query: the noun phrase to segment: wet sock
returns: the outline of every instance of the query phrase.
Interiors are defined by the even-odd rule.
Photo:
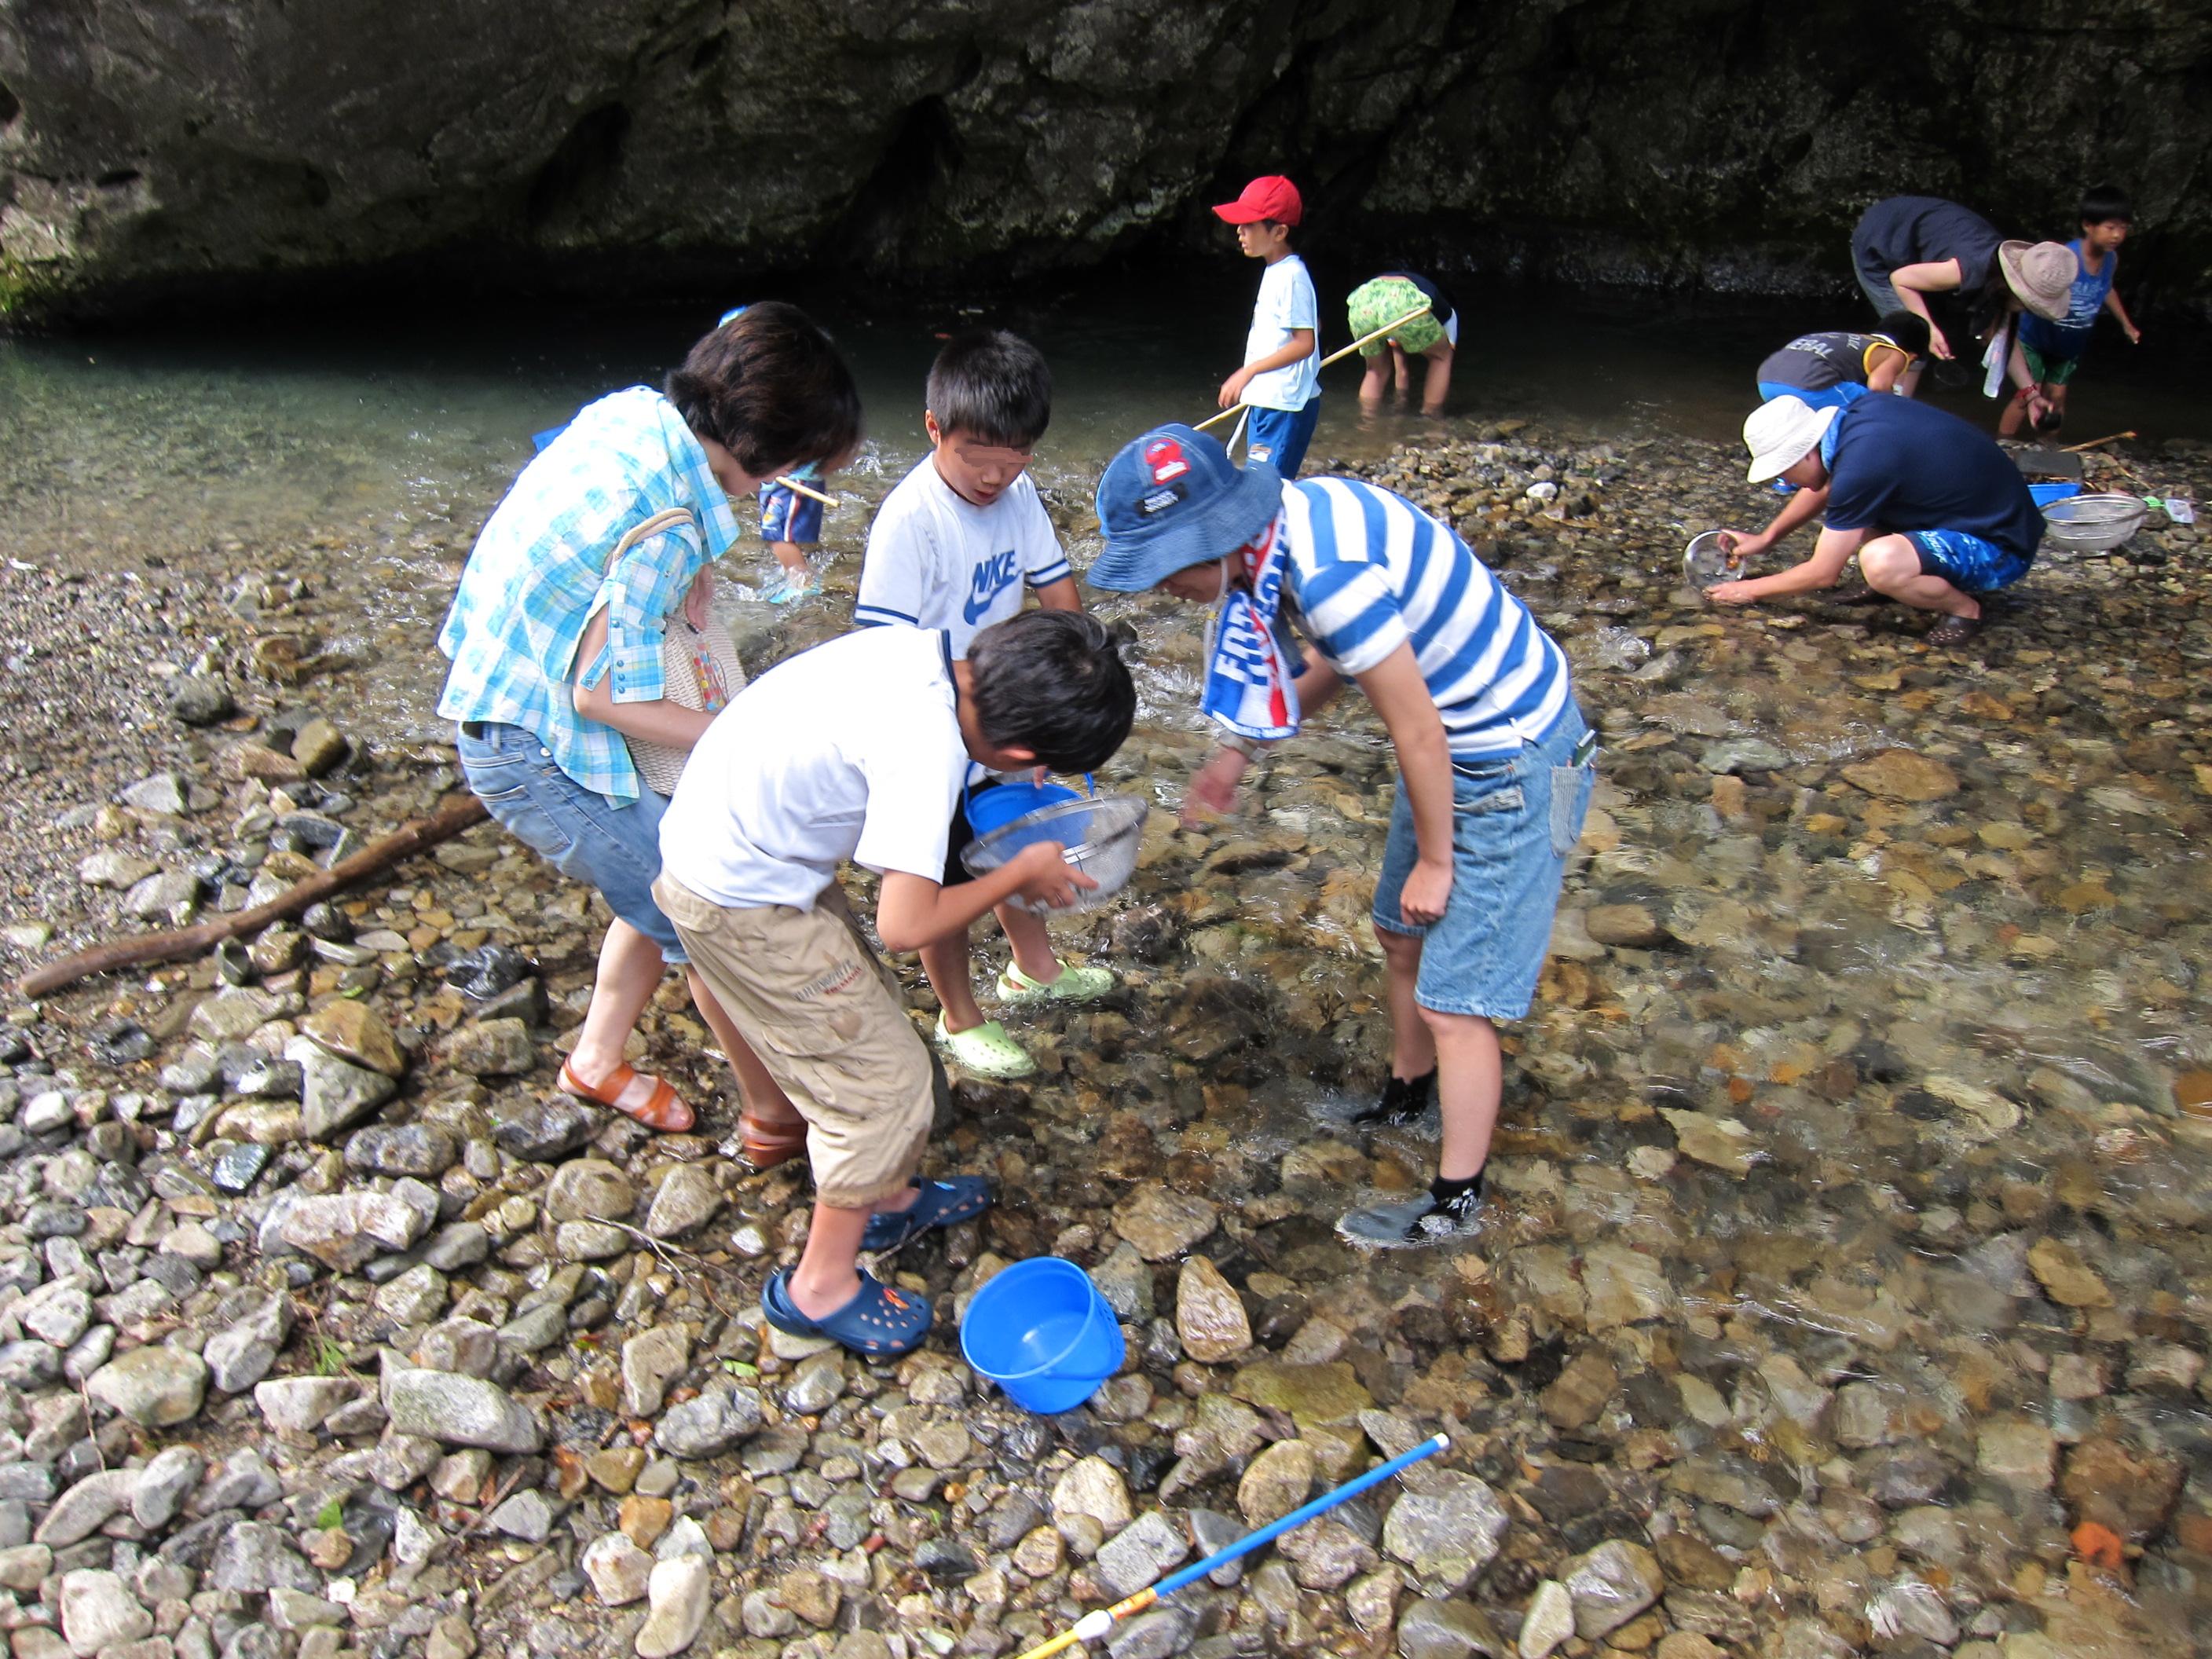
[[[1380,1099],[1375,1105],[1353,1115],[1351,1121],[1355,1124],[1367,1126],[1407,1124],[1417,1120],[1425,1112],[1432,1097],[1437,1074],[1434,1069],[1417,1078],[1405,1080],[1394,1076],[1388,1079]]]
[[[1474,1176],[1463,1180],[1450,1180],[1439,1176],[1431,1183],[1430,1194],[1438,1212],[1449,1215],[1454,1221],[1463,1221],[1473,1215],[1480,1206],[1483,1194],[1483,1174],[1479,1170]]]

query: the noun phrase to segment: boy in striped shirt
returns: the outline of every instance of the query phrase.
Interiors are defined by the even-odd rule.
[[[1155,591],[1224,608],[1207,680],[1206,711],[1227,735],[1191,782],[1189,804],[1225,812],[1261,742],[1285,738],[1353,679],[1381,716],[1399,758],[1399,788],[1371,915],[1386,957],[1393,1036],[1391,1077],[1364,1122],[1407,1121],[1437,1098],[1443,1130],[1438,1175],[1425,1194],[1349,1212],[1339,1230],[1358,1243],[1424,1243],[1473,1229],[1503,1085],[1496,1021],[1525,1017],[1542,967],[1567,857],[1579,837],[1593,786],[1595,744],[1573,696],[1565,654],[1450,529],[1395,494],[1356,480],[1327,477],[1286,483],[1264,465],[1237,470],[1218,442],[1185,426],[1159,427],[1125,447],[1105,471],[1097,499],[1106,547],[1087,579],[1109,592]],[[1309,641],[1294,667],[1291,622]]]

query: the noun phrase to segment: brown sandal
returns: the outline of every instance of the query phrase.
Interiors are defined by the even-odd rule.
[[[642,1105],[633,1109],[617,1105],[620,1096],[638,1077],[633,1066],[622,1062],[595,1087],[584,1084],[565,1060],[559,1071],[558,1087],[570,1095],[611,1108],[658,1132],[684,1133],[693,1128],[696,1118],[691,1108],[677,1096],[675,1090],[665,1079],[656,1079],[650,1096]]]
[[[1945,647],[1963,645],[1975,638],[1983,628],[1982,619],[1948,614],[1923,635],[1923,643],[1930,647]]]
[[[802,1117],[786,1123],[761,1119],[744,1110],[738,1116],[743,1158],[755,1170],[767,1170],[803,1155],[806,1152],[807,1124]]]

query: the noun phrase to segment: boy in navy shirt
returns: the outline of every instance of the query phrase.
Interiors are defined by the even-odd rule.
[[[1745,422],[1744,439],[1753,457],[1747,477],[1754,484],[1778,478],[1796,487],[1796,495],[1761,533],[1730,532],[1738,556],[1754,556],[1824,510],[1826,522],[1808,561],[1770,576],[1723,583],[1706,591],[1715,603],[1735,605],[1833,586],[1855,553],[1869,590],[1908,606],[1942,613],[1925,638],[1931,646],[1962,645],[1980,630],[1981,597],[2021,580],[2032,565],[2045,526],[2018,469],[1993,441],[1952,415],[1899,397],[1864,397],[1842,409],[1815,409],[1788,395],[1765,404]]]

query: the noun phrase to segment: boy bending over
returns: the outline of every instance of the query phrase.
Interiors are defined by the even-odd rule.
[[[1422,1115],[1433,1090],[1443,1125],[1439,1174],[1415,1200],[1353,1210],[1338,1224],[1344,1235],[1366,1243],[1423,1243],[1474,1228],[1502,1090],[1502,1057],[1494,1021],[1526,1016],[1543,964],[1566,859],[1579,838],[1593,785],[1595,744],[1573,697],[1565,654],[1450,529],[1391,491],[1330,477],[1285,484],[1267,467],[1234,468],[1219,444],[1185,426],[1147,432],[1110,463],[1097,493],[1106,550],[1088,573],[1094,586],[1224,605],[1205,691],[1205,712],[1231,735],[1192,781],[1192,801],[1225,812],[1260,742],[1285,738],[1352,678],[1376,708],[1396,750],[1401,778],[1371,918],[1386,955],[1394,1062],[1382,1099],[1360,1121],[1403,1121]],[[1294,679],[1286,628],[1294,615],[1311,641]]]
[[[653,890],[700,974],[804,1118],[817,1200],[798,1267],[772,1274],[761,1293],[767,1319],[785,1332],[830,1338],[866,1355],[904,1353],[927,1338],[931,1308],[857,1270],[858,1252],[890,1250],[923,1231],[979,1214],[992,1200],[982,1178],[915,1179],[934,1109],[930,1059],[842,898],[836,872],[848,860],[882,874],[876,929],[887,950],[907,951],[961,935],[982,912],[1014,896],[1058,907],[1093,883],[1066,865],[1059,845],[1035,845],[993,873],[957,889],[941,886],[949,820],[969,765],[1085,771],[1103,763],[1127,738],[1134,709],[1133,685],[1104,624],[1082,615],[1041,611],[984,630],[960,660],[940,630],[864,629],[794,656],[755,681],[712,725],[693,752],[661,826],[662,875]]]

